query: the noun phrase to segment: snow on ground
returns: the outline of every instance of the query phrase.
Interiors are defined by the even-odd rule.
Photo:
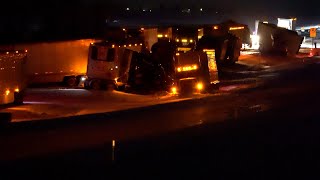
[[[315,59],[310,57],[308,53],[300,53],[295,56],[285,56],[287,57],[281,56],[267,56],[269,55],[262,56],[258,53],[245,53],[241,55],[237,64],[245,65],[251,68],[264,69],[269,69],[276,70],[294,68],[303,64],[308,63],[309,60],[313,59]]]
[[[13,122],[16,122],[32,120],[48,119],[60,117],[65,117],[79,115],[98,113],[108,112],[153,105],[174,102],[191,99],[192,98],[200,98],[210,96],[209,94],[198,94],[183,98],[170,94],[142,95],[132,94],[116,91],[90,91],[82,89],[42,89],[29,89],[25,98],[24,105],[14,107],[10,107],[2,110],[0,112],[11,112],[13,116]]]
[[[88,114],[108,112],[128,109],[148,106],[153,105],[181,101],[196,98],[201,98],[211,96],[214,94],[198,94],[187,97],[180,97],[165,93],[161,93],[153,95],[142,95],[132,94],[116,91],[91,91],[82,89],[46,88],[34,88],[28,90],[25,98],[24,105],[7,108],[0,110],[0,112],[11,112],[13,117],[13,122],[18,122],[22,121],[48,119],[54,118]],[[306,57],[263,57],[256,53],[250,54],[242,54],[237,64],[226,71],[239,73],[243,72],[248,73],[266,71],[271,71],[265,75],[269,76],[274,69],[294,67],[297,64],[301,65],[306,63],[310,60]],[[254,78],[248,78],[247,76],[246,80],[251,80],[246,83],[236,83],[229,79],[229,84],[225,83],[220,89],[220,93],[229,93],[240,89],[244,89],[259,85],[259,81]],[[262,79],[266,77],[259,76],[258,78]],[[243,78],[239,80],[243,81]]]

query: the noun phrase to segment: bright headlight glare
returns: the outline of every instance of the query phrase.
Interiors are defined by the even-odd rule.
[[[81,77],[81,81],[85,81],[86,79],[86,77]]]
[[[197,83],[196,87],[198,90],[202,90],[203,89],[203,85],[200,81],[199,83]]]
[[[171,88],[172,94],[177,94],[177,88],[176,87],[173,87]]]

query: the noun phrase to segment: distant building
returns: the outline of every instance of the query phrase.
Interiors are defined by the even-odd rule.
[[[316,28],[317,33],[317,37],[320,38],[320,25],[309,25],[311,26],[307,26],[297,27],[296,30],[299,34],[303,36],[310,37],[310,29],[312,28]]]
[[[297,31],[299,35],[304,37],[304,41],[301,46],[301,47],[314,48],[315,46],[314,42],[315,43],[320,44],[320,25],[309,25],[311,26],[307,26],[297,27],[296,30]],[[316,28],[316,36],[315,38],[311,38],[310,35],[310,29],[312,28]]]

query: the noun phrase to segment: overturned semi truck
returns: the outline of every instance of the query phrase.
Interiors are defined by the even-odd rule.
[[[272,24],[260,22],[258,28],[258,34],[260,38],[260,45],[259,49],[261,53],[266,55],[271,54],[288,56],[292,56],[296,55],[299,51],[301,44],[303,41],[303,37],[299,36],[297,32],[276,26],[275,24]]]

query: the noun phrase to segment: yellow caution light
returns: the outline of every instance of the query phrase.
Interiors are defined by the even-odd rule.
[[[194,40],[190,39],[190,43],[193,43],[193,41]]]
[[[171,90],[172,94],[177,94],[177,88],[176,87],[172,87]]]
[[[192,66],[188,66],[178,67],[177,70],[179,72],[184,71],[188,71],[197,70],[198,68],[198,66],[196,65],[190,65]]]
[[[196,86],[197,90],[201,91],[199,90],[203,90],[203,85],[200,81],[199,84],[198,82]]]
[[[193,65],[193,69],[196,70],[198,68],[197,65]]]
[[[189,41],[186,39],[182,39],[181,42],[186,43]]]
[[[17,88],[13,91],[16,92],[18,92],[16,93],[20,92],[19,88]]]
[[[158,34],[157,37],[159,38],[163,38],[163,35],[162,34]]]
[[[5,93],[6,97],[7,96],[10,94],[10,90],[6,90]]]

